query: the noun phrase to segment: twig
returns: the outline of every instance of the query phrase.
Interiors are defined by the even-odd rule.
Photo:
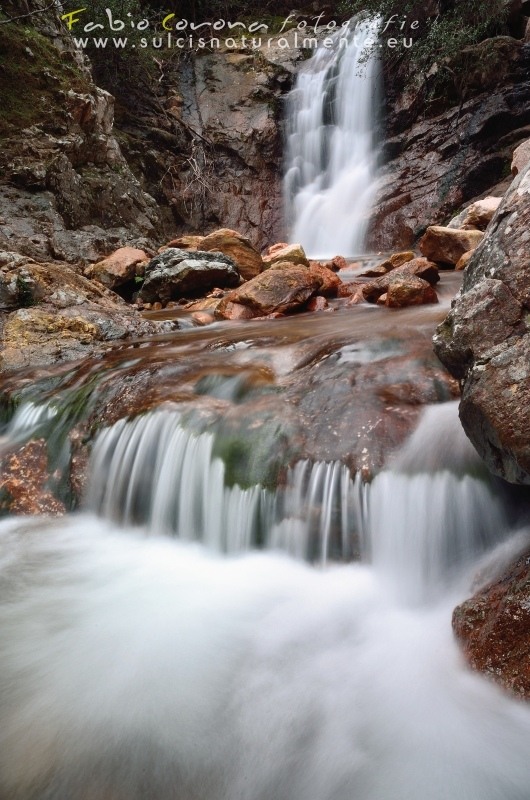
[[[37,9],[22,15],[15,17],[9,17],[5,20],[0,20],[0,25],[4,25],[10,23],[33,16],[44,13],[52,8],[57,7],[58,3],[54,0],[51,4],[42,9]]]

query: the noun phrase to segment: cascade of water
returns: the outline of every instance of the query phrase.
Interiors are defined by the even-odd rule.
[[[374,134],[380,67],[373,45],[379,22],[363,20],[346,32],[342,31],[334,35],[333,47],[320,46],[298,75],[296,83],[287,100],[286,124],[287,134],[284,186],[285,206],[292,218],[288,220],[291,241],[301,242],[312,257],[332,257],[338,253],[349,256],[362,252],[374,193],[377,156],[374,141]]]

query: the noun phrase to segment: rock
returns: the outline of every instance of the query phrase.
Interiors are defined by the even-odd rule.
[[[414,259],[414,253],[411,251],[406,251],[404,252],[396,253],[392,254],[389,258],[382,262],[380,264],[361,273],[361,277],[379,277],[393,270]]]
[[[528,277],[528,248],[530,221],[530,163],[514,180],[486,234],[465,268],[462,289],[445,321],[438,329],[434,339],[435,349],[440,359],[462,383],[460,417],[465,431],[491,471],[513,483],[530,484],[530,439],[528,431],[528,409],[530,405],[530,335],[528,331],[528,315],[530,307],[530,283]]]
[[[517,176],[526,166],[530,161],[530,139],[526,139],[514,150],[511,165],[511,172],[513,176]]]
[[[440,279],[436,265],[424,258],[418,258],[404,264],[382,277],[368,283],[362,287],[362,293],[367,302],[377,302],[382,293],[387,293],[391,285],[395,283],[397,294],[391,292],[391,296],[398,297],[403,293],[404,287],[408,284],[411,288],[415,286],[418,291],[421,284],[416,283],[412,278],[420,279],[423,283],[434,284]],[[426,292],[424,303],[438,302],[436,294],[433,289],[433,292]]]
[[[260,254],[252,245],[249,239],[235,231],[227,229],[220,229],[206,236],[190,235],[177,238],[171,241],[165,246],[159,249],[159,254],[171,248],[193,251],[212,252],[220,252],[229,257],[235,264],[244,280],[248,280],[261,272],[263,267],[263,262]]]
[[[362,294],[362,289],[364,285],[359,283],[351,282],[341,282],[338,289],[337,293],[337,297],[342,298],[350,298],[357,294]]]
[[[264,269],[266,269],[279,262],[289,262],[293,264],[300,265],[307,267],[310,265],[303,248],[300,244],[290,244],[280,248],[276,249],[271,253],[263,257]]]
[[[213,251],[222,253],[229,257],[235,264],[241,276],[245,280],[249,280],[259,274],[263,268],[263,263],[261,255],[252,245],[249,239],[243,236],[235,231],[227,229],[220,229],[204,237],[198,249],[209,252]]]
[[[215,319],[214,315],[206,312],[197,311],[192,313],[192,318],[198,325],[203,326],[213,323]]]
[[[290,269],[268,269],[263,273],[229,294],[227,301],[242,305],[250,309],[257,315],[265,315],[275,312],[287,312],[295,310],[304,305],[310,297],[320,289],[321,279],[313,274],[307,267],[292,265]]]
[[[413,305],[429,304],[438,302],[438,298],[436,292],[430,284],[426,281],[413,275],[399,274],[394,273],[391,278],[387,287],[385,305],[392,308],[401,308]]]
[[[457,263],[455,267],[455,271],[460,271],[464,270],[475,252],[475,248],[463,254]]]
[[[134,279],[135,276],[139,274],[137,268],[140,263],[149,261],[149,256],[142,250],[130,247],[124,247],[117,250],[105,259],[87,268],[84,273],[86,277],[97,280],[105,286],[111,289],[122,285]]]
[[[329,268],[334,271],[338,271],[342,269],[348,269],[348,263],[343,256],[337,255],[329,261]]]
[[[337,296],[338,289],[341,283],[340,278],[331,270],[317,262],[311,262],[309,268],[310,272],[320,283],[319,294],[329,298]]]
[[[272,255],[279,251],[289,247],[289,243],[285,242],[280,242],[272,245],[268,247],[266,251],[266,255]]]
[[[0,495],[0,509],[2,513],[30,515],[44,514],[56,516],[66,514],[66,509],[63,503],[55,497],[48,488],[49,478],[47,441],[43,439],[31,441],[4,455],[1,460]]]
[[[484,42],[474,51],[466,55],[466,63],[471,57],[476,67],[464,75],[459,99],[455,96],[452,107],[438,109],[430,103],[428,114],[421,93],[414,92],[415,104],[410,108],[400,109],[398,101],[403,94],[402,83],[392,74],[387,83],[389,94],[388,103],[387,138],[382,145],[384,165],[380,171],[378,195],[375,200],[367,247],[372,252],[411,247],[422,233],[426,221],[443,226],[455,211],[487,193],[498,195],[506,190],[505,179],[515,146],[530,135],[527,109],[530,102],[530,85],[528,78],[530,55],[528,49],[505,37],[495,37]]]
[[[240,278],[239,273],[233,261],[221,253],[197,251],[188,251],[174,248],[170,248],[156,256],[145,267],[145,280],[138,297],[144,302],[167,302],[175,298],[193,294],[203,293],[215,287],[238,285]]]
[[[501,197],[488,196],[482,200],[476,201],[467,209],[467,213],[464,222],[464,227],[473,227],[479,230],[484,231],[493,218],[502,200]]]
[[[453,614],[453,629],[466,658],[471,667],[518,696],[530,701],[530,553],[525,553],[501,575],[479,590],[474,596],[457,607]]]
[[[253,319],[256,315],[252,309],[246,305],[237,302],[233,302],[227,298],[220,302],[215,311],[215,317],[219,319],[235,321],[236,320]]]
[[[316,295],[309,300],[306,306],[306,310],[312,312],[316,312],[326,310],[328,306],[327,298],[321,295]]]
[[[483,237],[483,233],[478,231],[466,231],[439,226],[430,226],[418,244],[423,255],[432,261],[443,264],[455,265],[464,253],[477,247]]]

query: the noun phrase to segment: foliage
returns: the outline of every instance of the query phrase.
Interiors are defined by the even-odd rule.
[[[454,77],[454,72],[464,69],[464,62],[459,57],[462,50],[492,36],[508,33],[509,3],[505,0],[440,0],[436,3],[428,3],[411,0],[342,0],[340,7],[342,12],[352,15],[362,12],[372,15],[379,15],[382,20],[383,37],[387,40],[393,36],[397,41],[396,48],[383,47],[384,58],[391,69],[399,65],[403,79],[409,84],[429,83],[430,93],[440,92],[446,83]],[[427,9],[429,5],[433,7],[431,14]]]

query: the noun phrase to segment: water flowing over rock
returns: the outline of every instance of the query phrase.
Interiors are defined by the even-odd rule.
[[[366,43],[377,35],[378,22],[359,22],[347,35],[342,31],[333,37],[333,47],[321,46],[298,75],[296,84],[288,98],[287,117],[287,149],[284,188],[286,208],[293,208],[292,218],[288,220],[291,241],[302,242],[310,256],[317,258],[331,258],[338,252],[350,256],[363,251],[371,206],[375,191],[376,155],[374,141],[374,125],[378,86],[378,59]]]
[[[527,329],[527,317],[530,306],[527,264],[527,231],[530,218],[530,167],[527,167],[514,181],[490,225],[483,241],[475,251],[465,270],[462,290],[445,322],[438,330],[434,340],[436,351],[442,361],[462,382],[461,420],[466,432],[492,472],[514,483],[530,484],[530,454],[527,413],[530,401],[530,339]]]

